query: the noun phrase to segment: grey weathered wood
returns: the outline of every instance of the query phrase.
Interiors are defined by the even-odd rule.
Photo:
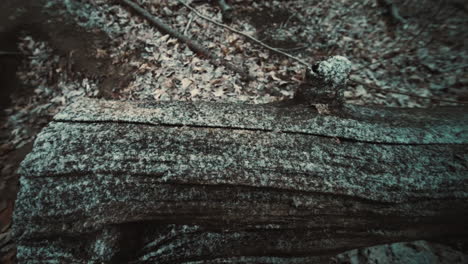
[[[210,103],[157,103],[104,101],[84,99],[67,107],[37,137],[33,150],[21,164],[21,186],[14,217],[19,259],[33,263],[54,260],[69,262],[90,259],[98,261],[132,260],[136,262],[176,263],[208,260],[213,263],[325,263],[329,256],[348,249],[398,241],[468,237],[468,118],[466,108],[414,109],[384,109],[350,106],[339,116],[318,115],[312,107],[303,106],[277,107],[269,105],[245,105]]]

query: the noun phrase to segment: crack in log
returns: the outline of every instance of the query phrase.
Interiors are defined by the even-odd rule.
[[[159,124],[155,124],[147,122],[130,121],[114,120],[95,120],[91,121],[83,120],[78,121],[76,120],[55,119],[51,122],[63,123],[86,124],[122,124],[137,125],[155,127],[185,128],[204,129],[208,129],[212,128],[216,129],[237,130],[243,130],[257,132],[282,133],[286,134],[299,135],[313,136],[331,139],[338,140],[338,142],[361,143],[376,145],[403,146],[414,146],[437,145],[468,145],[468,144],[454,143],[443,143],[445,144],[437,143],[406,143],[384,142],[380,142],[361,140],[343,137],[335,136],[329,136],[321,134],[303,132],[283,130],[269,129],[265,129],[259,128],[218,126],[205,126],[193,124],[188,125],[182,124],[169,124],[165,123]]]

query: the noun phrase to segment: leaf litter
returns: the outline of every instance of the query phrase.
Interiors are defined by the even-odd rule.
[[[468,38],[467,10],[455,5],[455,1],[438,1],[430,0],[414,1],[394,0],[405,20],[405,25],[387,23],[384,9],[374,0],[352,1],[312,1],[306,0],[274,1],[232,0],[235,16],[230,26],[295,56],[311,64],[334,55],[345,56],[353,64],[348,85],[345,96],[347,103],[398,107],[431,107],[435,105],[454,105],[449,102],[442,102],[388,92],[393,91],[425,97],[464,101],[468,101],[468,52],[466,45]],[[212,52],[230,62],[246,68],[256,80],[245,82],[237,75],[223,67],[215,67],[207,60],[194,54],[185,44],[158,31],[144,19],[112,0],[46,0],[44,9],[58,14],[91,32],[102,32],[108,36],[109,42],[88,52],[103,60],[109,60],[114,68],[129,67],[127,71],[116,71],[115,76],[126,81],[110,83],[112,99],[125,100],[151,100],[216,101],[257,104],[273,102],[293,97],[296,87],[302,82],[305,70],[298,62],[278,55],[235,34],[198,17],[176,1],[148,0],[134,1],[175,29],[200,42]],[[18,41],[18,49],[25,56],[16,74],[23,86],[30,88],[33,92],[27,97],[12,94],[13,103],[4,111],[6,118],[1,127],[4,132],[0,146],[0,161],[6,165],[7,153],[31,143],[38,130],[66,105],[81,97],[108,97],[101,88],[106,84],[101,75],[74,68],[70,63],[74,53],[62,54],[46,40],[38,38],[26,31]],[[218,21],[223,21],[219,8],[207,1],[186,1],[201,13]],[[14,166],[2,165],[2,174],[11,174]],[[282,19],[271,15],[281,13]]]

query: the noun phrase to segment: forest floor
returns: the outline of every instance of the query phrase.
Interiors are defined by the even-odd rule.
[[[246,81],[226,67],[216,67],[203,57],[195,54],[183,43],[160,32],[143,18],[118,1],[108,0],[3,0],[0,16],[0,212],[0,255],[9,258],[14,255],[14,244],[11,240],[11,216],[18,186],[16,171],[20,162],[30,150],[36,134],[66,105],[81,97],[92,97],[120,100],[200,100],[245,103],[267,103],[290,98],[303,79],[306,67],[297,61],[274,52],[244,37],[201,18],[178,1],[134,0],[140,5],[174,29],[199,42],[214,54],[244,69],[252,76],[254,80]],[[210,1],[185,1],[201,13],[293,56],[311,65],[330,56],[339,55],[347,57],[353,65],[345,96],[347,103],[396,107],[429,107],[467,104],[468,98],[468,6],[462,1],[423,0],[419,1],[395,0],[395,5],[404,21],[397,20],[380,0],[346,1],[313,1],[307,0],[273,1],[234,0],[229,2],[234,9],[231,21],[224,21],[218,6]]]

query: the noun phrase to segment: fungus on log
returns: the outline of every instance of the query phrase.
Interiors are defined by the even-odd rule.
[[[448,107],[435,109],[395,109],[363,107],[346,105],[343,115],[320,115],[315,108],[304,105],[284,107],[196,102],[124,102],[84,99],[66,107],[37,137],[33,150],[21,164],[21,186],[14,214],[14,227],[18,245],[18,259],[30,263],[52,261],[71,263],[83,261],[149,263],[316,263],[327,262],[330,256],[349,249],[399,241],[457,239],[466,241],[468,236],[468,121],[467,108]]]

